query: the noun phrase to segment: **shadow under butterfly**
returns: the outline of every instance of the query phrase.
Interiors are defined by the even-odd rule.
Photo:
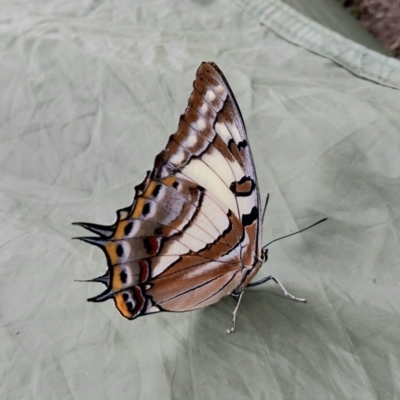
[[[162,311],[177,312],[189,311],[205,307],[218,301],[225,295],[232,295],[237,301],[228,333],[235,331],[236,314],[245,288],[259,285],[271,280],[278,284],[286,295],[296,301],[306,302],[290,294],[274,276],[268,276],[256,282],[251,282],[263,263],[267,261],[269,244],[262,247],[262,222],[265,211],[261,213],[259,193],[255,168],[241,112],[230,87],[221,70],[213,62],[203,62],[198,68],[187,108],[180,119],[177,131],[170,137],[164,150],[156,156],[152,171],[148,171],[143,182],[135,187],[135,195],[131,206],[117,211],[117,220],[113,225],[105,226],[89,223],[74,223],[99,236],[76,238],[101,248],[107,257],[108,269],[104,275],[85,282],[101,282],[107,287],[103,293],[87,300],[98,303],[112,298],[121,315],[129,319]]]

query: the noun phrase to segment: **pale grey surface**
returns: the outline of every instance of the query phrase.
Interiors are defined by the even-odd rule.
[[[0,81],[1,88],[0,167],[1,196],[0,337],[0,399],[8,399],[323,399],[399,399],[400,348],[399,261],[400,91],[358,77],[331,61],[282,39],[230,0],[199,2],[62,1],[10,3],[2,14]],[[226,335],[234,302],[228,298],[204,310],[183,314],[159,314],[130,322],[121,318],[111,302],[95,305],[84,300],[100,292],[101,285],[73,282],[103,274],[107,262],[99,249],[69,239],[85,233],[71,221],[113,223],[115,210],[130,204],[134,188],[174,130],[185,107],[197,66],[204,60],[214,60],[225,73],[241,107],[252,147],[262,196],[269,192],[271,199],[264,229],[265,242],[327,216],[330,220],[308,232],[270,246],[270,259],[259,275],[275,274],[292,293],[309,299],[306,305],[286,300],[272,283],[246,292],[239,312],[237,333]],[[373,53],[363,68],[375,72]]]
[[[342,6],[340,1],[336,0],[281,0],[307,17],[340,34],[370,49],[391,57],[391,53],[371,34],[370,34],[354,16]]]

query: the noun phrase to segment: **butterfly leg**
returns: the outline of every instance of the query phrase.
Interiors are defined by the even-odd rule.
[[[236,316],[239,306],[241,299],[243,295],[243,291],[238,294],[232,294],[233,297],[235,297],[237,302],[234,310],[232,316],[232,320],[230,329],[227,330],[227,334],[232,333],[235,331],[236,323]]]
[[[281,288],[285,295],[295,301],[304,302],[306,302],[306,299],[296,297],[289,293],[285,288],[279,281],[279,280],[272,276],[268,276],[258,281],[250,283],[248,286],[249,287],[253,286],[257,286],[266,282],[270,280],[272,280]]]

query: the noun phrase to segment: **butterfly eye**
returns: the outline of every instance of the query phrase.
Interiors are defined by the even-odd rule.
[[[262,252],[261,257],[261,262],[264,263],[268,260],[268,249],[264,249]]]

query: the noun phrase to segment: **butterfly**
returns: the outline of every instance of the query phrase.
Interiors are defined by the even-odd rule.
[[[256,172],[242,115],[229,84],[218,66],[212,62],[203,62],[198,69],[186,110],[180,118],[177,131],[171,135],[164,150],[156,156],[153,169],[147,172],[143,182],[136,187],[132,205],[117,211],[117,219],[113,225],[106,226],[90,223],[75,223],[97,235],[96,237],[83,237],[77,238],[101,248],[106,255],[108,268],[104,275],[89,281],[103,283],[106,287],[105,291],[87,301],[98,302],[113,299],[119,312],[128,319],[164,311],[177,312],[196,310],[217,302],[226,295],[232,295],[237,301],[228,333],[235,331],[237,310],[245,288],[273,280],[278,284],[287,296],[297,301],[306,301],[290,294],[275,277],[270,276],[255,282],[251,281],[268,257],[268,248],[262,246],[262,217]]]

